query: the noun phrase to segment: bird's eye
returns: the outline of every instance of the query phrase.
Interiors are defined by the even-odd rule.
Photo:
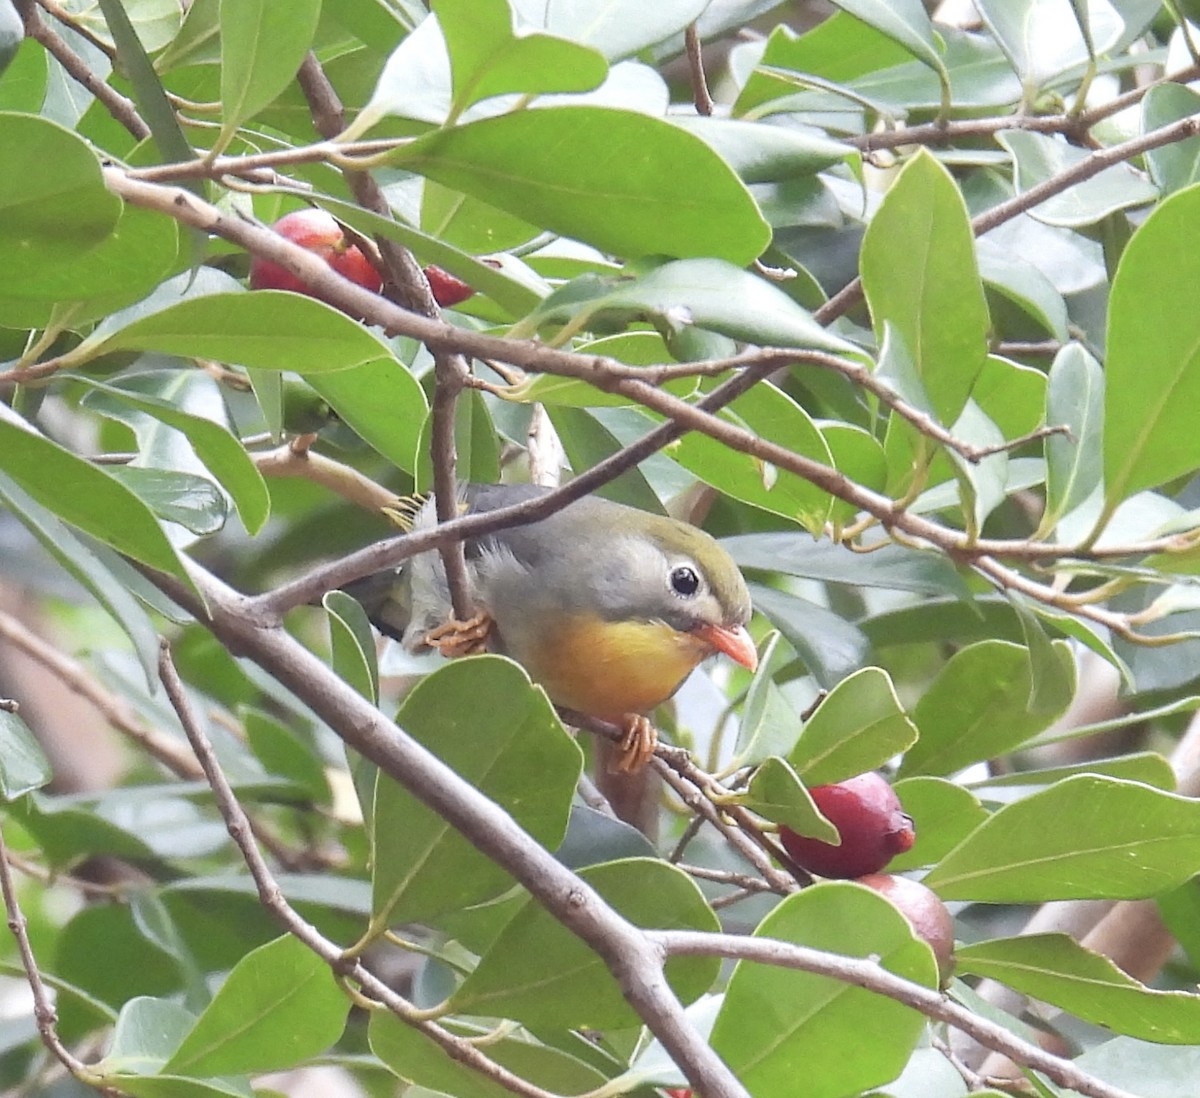
[[[679,566],[672,570],[670,577],[670,582],[673,592],[683,597],[690,597],[696,593],[700,585],[700,580],[695,570],[688,566]]]

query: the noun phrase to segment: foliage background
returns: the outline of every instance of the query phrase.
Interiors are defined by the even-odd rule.
[[[1200,1063],[1196,705],[1196,518],[1200,157],[1197,33],[1184,0],[1016,0],[923,8],[916,0],[838,3],[435,0],[432,17],[416,0],[0,0],[0,579],[0,753],[10,1009],[0,1029],[0,1076],[13,1093],[297,1094],[305,1084],[375,1094],[645,1094],[686,1084],[709,1096],[988,1093],[1190,1096]],[[763,665],[755,678],[706,667],[658,718],[667,735],[646,800],[616,817],[581,770],[604,726],[570,739],[543,694],[510,662],[486,657],[430,671],[382,650],[340,584],[480,528],[460,518],[421,540],[390,538],[382,502],[455,479],[529,478],[590,490],[693,519],[722,537],[752,582]],[[920,877],[954,910],[957,975],[940,991],[931,953],[891,904],[856,883],[810,883],[776,848],[774,825],[822,833],[806,787],[886,766],[920,839],[892,868]],[[352,287],[263,226],[305,203],[327,208],[375,249],[389,276],[383,298]],[[245,287],[250,252],[277,259],[338,305]],[[440,315],[420,269],[435,262],[470,282],[477,296]]]

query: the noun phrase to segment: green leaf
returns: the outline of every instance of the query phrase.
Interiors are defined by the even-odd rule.
[[[288,724],[261,710],[245,709],[240,714],[248,743],[268,774],[282,777],[300,787],[313,802],[324,805],[330,803],[331,791],[323,760],[310,744]]]
[[[801,730],[800,717],[773,680],[791,659],[791,652],[778,632],[772,632],[763,643],[758,669],[747,692],[739,724],[735,757],[739,765],[751,765],[773,755],[785,755],[794,744]]]
[[[550,5],[541,0],[511,0],[513,9],[524,21],[553,33],[595,47],[611,60],[633,55],[680,32],[690,23],[699,18],[709,5],[705,0],[660,0],[649,6],[639,0],[604,0],[600,5],[593,0],[558,0]]]
[[[986,795],[988,791],[1025,787],[1045,786],[1078,774],[1102,775],[1133,781],[1171,792],[1176,790],[1176,776],[1170,764],[1161,754],[1149,751],[1141,751],[1107,758],[1091,759],[1075,764],[1016,771],[994,775],[970,783],[970,788]],[[1122,724],[1145,718],[1143,714],[1121,718]],[[1086,730],[1082,727],[1071,731],[1082,733]]]
[[[1027,705],[1034,686],[1030,653],[1026,647],[999,640],[985,640],[959,650],[949,659],[911,712],[920,733],[920,740],[907,752],[899,772],[904,778],[918,774],[949,775],[979,761],[1001,755],[1017,747],[1048,726],[1059,713],[1054,711],[1030,712]],[[1074,659],[1065,644],[1057,642],[1058,658],[1064,662]]]
[[[1036,205],[1029,212],[1032,217],[1046,224],[1074,228],[1096,224],[1113,212],[1150,203],[1158,197],[1158,189],[1127,164],[1120,163],[1076,184]],[[1021,195],[1039,184],[1072,168],[1092,155],[1091,151],[1074,146],[1056,137],[1024,131],[1000,131],[995,137],[1014,157],[1016,191]]]
[[[5,72],[18,50],[24,35],[23,21],[13,5],[12,0],[0,0],[0,76]]]
[[[201,537],[213,534],[223,528],[228,518],[227,502],[215,483],[205,476],[156,468],[145,468],[130,464],[112,466],[107,471],[112,478],[130,489],[159,519],[176,524],[190,533]]]
[[[283,1070],[300,1064],[323,1052],[340,1038],[350,1006],[328,963],[289,933],[248,953],[231,971],[227,978],[164,1067],[164,1072],[200,1076]]]
[[[792,766],[783,758],[772,756],[767,758],[755,772],[746,793],[739,796],[739,803],[767,819],[786,826],[800,835],[811,837],[832,845],[841,845],[841,836],[836,826],[823,816]]]
[[[0,271],[0,297],[12,290],[20,295],[24,284],[38,285],[45,269],[72,265],[115,230],[122,207],[120,200],[105,188],[97,155],[81,138],[55,123],[32,115],[0,112],[0,147],[5,148],[5,167],[0,179],[0,251],[6,257]]]
[[[891,758],[911,747],[918,737],[917,728],[904,711],[888,673],[879,667],[866,667],[848,676],[835,686],[806,724],[788,759],[809,787],[830,784],[880,767]]]
[[[1098,776],[1080,774],[1002,808],[946,856],[924,880],[944,898],[996,903],[1038,903],[1054,899],[1134,899],[1152,896],[1176,887],[1200,870],[1200,803],[1136,783]]]
[[[0,469],[14,480],[31,497],[66,522],[133,559],[178,578],[191,587],[186,570],[151,512],[129,489],[98,468],[31,430],[20,417],[0,404]]]
[[[506,0],[434,0],[432,8],[440,24],[450,57],[453,89],[452,116],[457,116],[470,104],[505,93],[587,92],[602,83],[609,69],[603,56],[595,50],[563,38],[535,32],[519,34],[513,32],[513,15]]]
[[[1160,204],[1140,227],[1125,249],[1115,275],[1109,302],[1105,400],[1104,457],[1106,514],[1110,514],[1123,499],[1198,468],[1192,409],[1200,402],[1200,313],[1177,308],[1177,288],[1200,281],[1200,254],[1189,245],[1188,234],[1200,215],[1200,186],[1180,191]]]
[[[493,483],[500,480],[500,449],[502,443],[482,394],[476,390],[469,390],[460,395],[455,407],[455,446],[457,457],[457,475],[461,481],[475,483]],[[422,424],[416,452],[415,482],[418,493],[432,490],[433,472],[431,438],[432,434],[432,417],[428,414]]]
[[[858,353],[859,348],[829,333],[775,284],[720,259],[696,258],[662,264],[635,281],[619,281],[611,291],[587,298],[584,302],[572,301],[571,284],[544,300],[537,310],[516,327],[512,335],[531,334],[544,323],[569,323],[573,330],[607,317],[650,316],[663,331],[679,330],[693,326],[757,344],[811,348],[836,353]]]
[[[1105,389],[1104,373],[1099,364],[1079,343],[1071,342],[1060,349],[1050,368],[1046,398],[1046,422],[1048,426],[1066,426],[1070,433],[1052,435],[1045,440],[1047,505],[1041,528],[1051,530],[1058,519],[1083,504],[1099,486],[1102,478]]]
[[[832,496],[803,477],[764,462],[752,455],[735,452],[711,436],[691,431],[666,448],[668,456],[702,480],[734,498],[800,523],[816,537],[823,529],[832,504]],[[768,439],[788,439],[788,448],[829,468],[834,463],[823,434],[800,404],[769,382],[762,381],[717,413],[721,419]]]
[[[1149,988],[1122,972],[1110,959],[1089,950],[1065,934],[1049,933],[979,942],[962,947],[956,953],[958,973],[976,975],[998,981],[1031,998],[1052,1004],[1086,1021],[1126,1035],[1163,1044],[1200,1044],[1200,995],[1183,991],[1157,991]]]
[[[816,540],[791,533],[762,533],[741,535],[723,539],[722,544],[742,568],[784,573],[802,578],[860,587],[891,589],[925,595],[952,595],[966,600],[970,592],[955,566],[942,554],[895,544],[886,545],[867,553],[854,553],[826,539]]]
[[[1193,136],[1146,152],[1145,157],[1150,176],[1164,197],[1200,181],[1200,136]],[[1200,93],[1183,84],[1166,83],[1150,88],[1142,102],[1143,130],[1150,131],[1200,112]]]
[[[531,898],[504,928],[486,954],[448,1002],[455,1012],[510,1018],[528,1026],[554,1029],[626,1027],[637,1022],[637,1015],[597,953]],[[641,927],[717,931],[719,923],[694,882],[685,873],[660,860],[636,858],[590,866],[578,872],[624,918]],[[667,961],[666,977],[676,995],[686,1004],[710,988],[719,966],[715,958],[679,957]]]
[[[339,676],[372,704],[378,704],[379,692],[379,677],[374,636],[367,615],[358,601],[343,591],[329,591],[321,601],[329,616],[332,665]]]
[[[406,698],[396,718],[402,728],[511,814],[519,825],[550,850],[561,842],[582,763],[581,750],[563,728],[547,697],[515,663],[500,657],[488,656],[450,663],[421,682]],[[482,901],[510,888],[513,880],[446,821],[382,774],[377,784],[373,820],[373,921],[377,926],[420,921]]]
[[[738,961],[709,1042],[752,1095],[793,1094],[802,1070],[804,1098],[839,1098],[888,1083],[902,1071],[924,1027],[924,1017],[911,1008],[843,982],[795,970]],[[760,923],[753,936],[780,940],[851,957],[869,957],[885,969],[930,988],[937,986],[936,968],[929,946],[914,937],[907,920],[888,902],[865,886],[848,882],[824,882],[786,898]]]
[[[863,241],[861,264],[863,285],[877,335],[883,340],[885,323],[891,325],[902,342],[938,420],[951,425],[961,413],[986,359],[989,316],[975,258],[973,236],[962,194],[949,173],[927,150],[920,150],[899,173],[871,221]]]
[[[993,243],[987,236],[976,242],[980,274],[987,288],[1006,298],[1043,326],[1048,334],[1059,341],[1065,342],[1069,339],[1067,307],[1062,294],[1044,273],[1027,259]]]
[[[309,374],[306,380],[328,403],[350,428],[396,467],[410,473],[415,471],[421,428],[428,412],[428,406],[423,390],[411,372],[396,359],[388,357],[365,362],[345,370]]]
[[[796,651],[820,686],[831,690],[842,678],[861,667],[867,660],[870,646],[866,636],[855,626],[826,608],[803,598],[757,584],[751,584],[751,591],[755,609],[766,616],[780,631]]]
[[[84,404],[135,427],[128,410],[139,412],[183,434],[207,469],[230,494],[248,532],[253,535],[261,530],[269,514],[270,500],[263,477],[243,447],[227,428],[228,415],[210,378],[192,371],[175,371],[168,373],[147,373],[121,379],[112,386],[83,376],[75,378],[93,390],[84,400]]]
[[[918,777],[898,781],[893,788],[905,811],[913,820],[916,841],[909,851],[896,855],[888,864],[889,872],[898,873],[937,862],[988,818],[988,814],[973,794],[954,782],[932,777]]]
[[[385,1011],[377,1010],[371,1014],[368,1034],[371,1050],[401,1079],[415,1086],[461,1098],[509,1098],[511,1091],[483,1073],[453,1058],[429,1036]],[[561,1094],[579,1094],[599,1088],[606,1077],[594,1067],[560,1049],[536,1042],[518,1031],[495,1040],[494,1032],[477,1027],[451,1023],[449,1027],[457,1036],[473,1039],[485,1038],[488,1058],[537,1086]]]
[[[106,1074],[127,1074],[144,1075],[157,1074],[175,1050],[195,1021],[194,1014],[175,1001],[147,996],[137,996],[124,1003],[117,1018],[109,1052],[97,1067]]]
[[[7,802],[11,802],[28,792],[46,785],[53,777],[52,768],[33,733],[16,711],[0,708],[0,798]]]
[[[978,7],[983,19],[1030,93],[1037,91],[1053,78],[1088,60],[1093,51],[1077,16],[1065,3],[1042,4],[1029,0],[982,0]],[[1104,52],[1114,44],[1124,29],[1124,24],[1109,4],[1084,5],[1095,21],[1087,30],[1096,41],[1097,52]]]
[[[248,367],[288,370],[303,374],[342,370],[378,360],[389,353],[387,346],[370,331],[332,307],[307,296],[283,291],[260,290],[249,293],[216,293],[185,300],[133,322],[102,339],[100,346],[105,351],[121,349],[148,350],[190,357],[205,357]]]
[[[118,582],[104,560],[78,538],[47,508],[36,502],[7,475],[0,473],[0,500],[25,526],[51,557],[85,589],[89,592],[129,637],[146,677],[147,685],[154,690],[157,684],[158,634],[142,606],[125,584]]]
[[[936,34],[923,5],[917,0],[838,0],[836,5],[895,41],[924,64],[944,75],[945,71]]]
[[[561,106],[542,110],[526,110],[431,133],[390,155],[394,164],[480,198],[544,228],[626,257],[662,254],[681,257],[715,256],[743,266],[759,255],[769,241],[769,230],[748,191],[728,166],[699,139],[662,120],[632,112],[592,106]]]
[[[699,137],[723,158],[746,184],[764,183],[813,174],[821,169],[858,155],[854,148],[808,132],[755,122],[716,117],[679,115],[670,119],[674,124]]]
[[[284,6],[269,0],[221,0],[220,11],[222,131],[216,146],[223,148],[242,123],[270,104],[291,84],[313,41],[322,7],[321,0],[291,0]]]
[[[547,414],[561,442],[571,468],[580,471],[587,469],[621,449],[622,443],[596,416],[586,410],[567,406],[547,407]],[[635,466],[598,490],[597,495],[655,513],[663,513],[662,504],[640,467]]]

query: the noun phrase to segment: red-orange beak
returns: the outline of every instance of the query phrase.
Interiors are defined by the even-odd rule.
[[[753,673],[758,667],[758,656],[754,642],[748,632],[743,626],[727,627],[705,624],[695,628],[694,634],[718,651],[722,652]]]

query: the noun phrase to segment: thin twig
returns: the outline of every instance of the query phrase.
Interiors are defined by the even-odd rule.
[[[38,42],[56,59],[66,72],[102,104],[112,117],[139,141],[151,135],[149,127],[141,117],[132,101],[122,95],[93,71],[85,60],[52,28],[42,19],[34,0],[18,0],[18,6],[23,17],[26,34]]]
[[[56,1011],[40,972],[27,932],[27,921],[20,906],[9,865],[9,853],[0,828],[0,886],[7,915],[7,924],[14,937],[34,1002],[34,1017],[39,1037],[47,1049],[74,1076],[87,1083],[92,1082],[90,1068],[65,1047],[58,1034]]]
[[[646,932],[668,956],[712,956],[789,968],[821,975],[883,995],[970,1034],[981,1044],[1005,1054],[1014,1061],[1045,1074],[1056,1083],[1092,1098],[1138,1098],[1129,1092],[1110,1085],[1078,1068],[1073,1062],[1054,1055],[1012,1034],[1009,1030],[962,1007],[939,992],[892,974],[875,961],[836,955],[787,942],[698,931],[662,930]]]
[[[685,30],[685,45],[689,68],[694,104],[698,114],[702,116],[712,116],[714,108],[714,103],[709,90],[703,61],[702,48],[696,24],[692,22]]]
[[[160,645],[159,674],[168,696],[184,728],[212,790],[228,832],[241,853],[257,889],[261,904],[284,928],[328,964],[336,976],[356,982],[368,996],[442,1047],[448,1055],[516,1094],[531,1098],[557,1098],[495,1062],[482,1052],[478,1044],[459,1037],[421,1015],[420,1010],[373,974],[359,959],[348,959],[343,949],[325,937],[290,906],[257,846],[248,819],[241,807],[196,716],[172,660],[169,647],[165,641]]]

